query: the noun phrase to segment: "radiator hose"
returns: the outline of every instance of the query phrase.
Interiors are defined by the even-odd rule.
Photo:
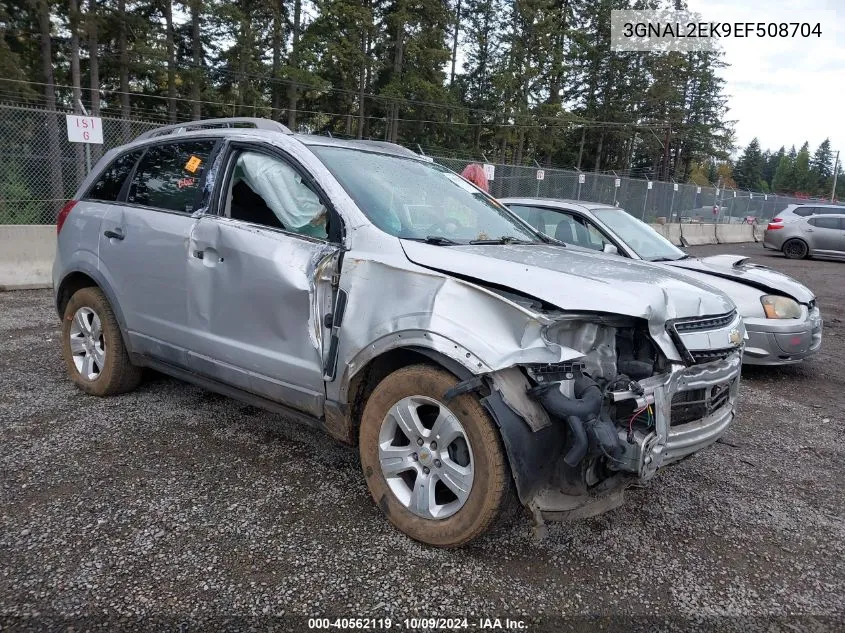
[[[529,390],[529,394],[538,399],[545,409],[555,417],[565,419],[573,435],[573,443],[564,457],[564,462],[571,467],[577,466],[587,454],[591,441],[607,455],[616,458],[620,455],[622,448],[613,423],[608,419],[600,416],[601,407],[603,398],[602,391],[592,379],[580,374],[574,381],[574,398],[570,398],[561,393],[558,382],[541,384]]]

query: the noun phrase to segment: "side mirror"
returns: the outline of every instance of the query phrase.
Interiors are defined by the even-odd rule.
[[[606,254],[618,255],[618,250],[616,246],[610,243],[604,243],[602,251]]]

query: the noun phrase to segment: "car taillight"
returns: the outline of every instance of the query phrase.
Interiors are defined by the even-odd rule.
[[[782,223],[783,221],[783,219],[775,217],[769,222],[776,223]]]
[[[73,208],[77,204],[77,200],[70,200],[63,206],[57,217],[56,222],[57,235],[59,234],[69,214]]]
[[[769,223],[766,230],[775,230],[779,229],[784,228],[784,224],[777,224]]]

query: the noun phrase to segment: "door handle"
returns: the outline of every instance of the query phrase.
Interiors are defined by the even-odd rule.
[[[113,230],[108,230],[104,231],[104,236],[111,239],[122,240],[126,237],[120,229]]]
[[[224,261],[224,258],[220,256],[216,250],[212,248],[208,248],[200,250],[193,249],[191,252],[192,257],[201,260],[206,266],[211,267],[215,266],[216,264]]]

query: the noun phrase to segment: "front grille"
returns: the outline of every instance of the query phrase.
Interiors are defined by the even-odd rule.
[[[732,353],[736,352],[736,348],[725,348],[727,349],[695,351],[690,351],[689,353],[695,364],[701,364],[725,359]]]
[[[670,420],[670,426],[683,425],[703,418],[729,403],[731,382],[725,382],[710,387],[679,392],[673,396],[671,404]]]
[[[727,326],[735,319],[736,315],[735,311],[727,314],[708,317],[696,317],[688,319],[682,319],[674,321],[674,327],[677,333],[716,329]]]

